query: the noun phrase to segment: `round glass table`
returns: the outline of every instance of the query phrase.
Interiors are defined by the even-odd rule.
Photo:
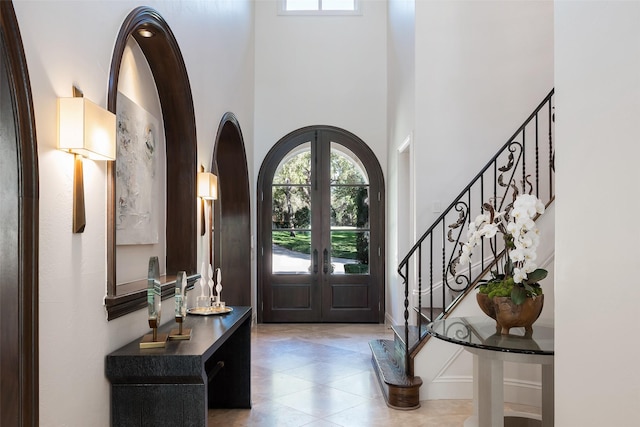
[[[436,338],[462,346],[473,355],[474,401],[474,415],[465,422],[465,427],[479,426],[484,427],[506,426],[510,427],[531,426],[554,426],[554,388],[553,384],[554,366],[553,362],[554,348],[554,327],[542,323],[533,325],[533,332],[530,336],[525,333],[524,328],[512,328],[510,335],[501,335],[494,320],[486,316],[478,317],[451,317],[432,322],[427,327],[428,332]],[[510,362],[536,364],[542,365],[542,416],[518,413],[504,416],[504,380],[503,365],[505,361]]]

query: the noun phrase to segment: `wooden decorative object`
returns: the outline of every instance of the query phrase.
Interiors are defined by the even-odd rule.
[[[477,293],[477,301],[482,311],[490,317],[496,320],[496,330],[505,335],[509,334],[510,329],[516,327],[525,327],[525,335],[530,336],[533,331],[532,326],[541,314],[544,302],[544,294],[533,298],[529,297],[521,304],[514,304],[510,297],[495,297],[491,299],[485,294]]]

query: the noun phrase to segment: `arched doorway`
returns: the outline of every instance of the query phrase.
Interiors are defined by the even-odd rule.
[[[313,126],[294,131],[280,140],[267,155],[262,165],[258,179],[258,306],[259,322],[382,322],[384,311],[384,213],[385,209],[384,184],[381,168],[374,154],[360,138],[342,129],[328,126]]]
[[[213,238],[208,240],[213,243],[213,249],[209,252],[213,257],[212,264],[223,271],[223,299],[227,305],[251,306],[251,234],[251,224],[249,179],[244,142],[238,120],[233,113],[227,112],[221,120],[218,130],[211,169],[218,177],[219,198],[214,203],[214,221]]]
[[[0,425],[23,426],[38,426],[38,419],[38,202],[39,198],[37,148],[31,91],[21,38],[12,2],[3,0],[0,4],[0,44],[0,150],[2,154],[0,161],[0,219],[2,226],[0,237],[0,324],[2,328],[0,364]]]

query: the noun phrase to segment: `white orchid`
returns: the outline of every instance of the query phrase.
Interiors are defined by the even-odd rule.
[[[512,262],[517,263],[525,260],[525,255],[524,251],[520,248],[516,248],[510,251],[509,252],[509,256]],[[521,281],[516,281],[517,284]]]
[[[499,275],[494,273],[494,280],[507,280],[519,286],[514,286],[512,293],[512,298],[518,305],[529,295],[533,293],[533,287],[547,275],[546,270],[539,269],[535,263],[539,241],[539,233],[534,220],[536,216],[544,213],[545,207],[541,200],[531,194],[516,194],[513,204],[503,212],[497,212],[491,204],[485,203],[483,207],[485,211],[469,223],[467,235],[468,241],[461,244],[458,260],[458,264],[467,264],[471,263],[473,249],[478,245],[483,238],[493,239],[499,232],[503,233],[507,258],[504,268],[504,274]]]
[[[497,233],[499,231],[498,226],[497,224],[493,223],[488,223],[490,224],[485,224],[481,230],[480,229],[480,234],[485,237],[490,238],[494,237]]]
[[[522,269],[518,268],[514,268],[514,272],[513,277],[515,283],[521,283],[525,278],[526,280],[526,274]]]

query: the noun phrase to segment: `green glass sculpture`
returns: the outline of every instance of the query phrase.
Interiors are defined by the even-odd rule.
[[[185,271],[179,271],[176,278],[175,295],[175,319],[179,326],[177,329],[172,329],[168,337],[173,340],[186,339],[190,339],[191,333],[191,329],[183,328],[183,323],[186,316],[186,288],[187,284],[186,273]]]
[[[145,335],[140,344],[140,348],[145,348],[164,347],[169,334],[158,334],[158,327],[160,326],[161,314],[161,285],[159,271],[159,263],[157,255],[149,258],[148,271],[147,302],[148,310],[148,317],[149,325],[152,329],[152,334]]]

